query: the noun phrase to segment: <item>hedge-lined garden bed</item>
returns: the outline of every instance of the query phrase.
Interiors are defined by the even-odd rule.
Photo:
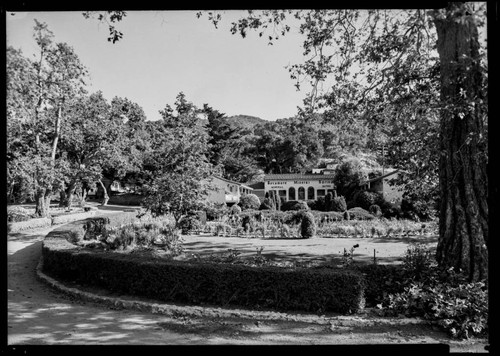
[[[86,212],[67,214],[54,216],[50,218],[38,218],[30,219],[25,221],[13,222],[8,222],[8,231],[11,233],[37,228],[49,227],[53,225],[58,225],[80,220],[89,218],[94,216],[97,210],[90,210]]]
[[[161,301],[218,305],[223,306],[232,305],[253,308],[267,308],[281,311],[292,310],[300,310],[312,312],[356,313],[364,306],[363,288],[364,284],[362,273],[347,270],[327,269],[264,267],[155,259],[145,259],[139,255],[88,249],[75,246],[66,240],[70,231],[79,230],[83,226],[81,222],[67,225],[48,234],[43,244],[44,272],[56,278],[105,288],[114,292],[151,298]],[[116,225],[125,218],[116,220],[110,215],[111,224]]]

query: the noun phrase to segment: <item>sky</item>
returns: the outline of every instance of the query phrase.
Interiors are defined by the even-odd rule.
[[[105,98],[110,101],[114,96],[125,97],[139,104],[144,110],[149,121],[162,118],[158,112],[168,104],[172,106],[178,93],[183,91],[187,100],[200,107],[205,103],[228,116],[241,114],[259,117],[266,120],[273,120],[294,116],[306,93],[297,91],[286,67],[303,61],[302,38],[297,34],[288,34],[271,46],[253,31],[244,39],[239,35],[232,35],[229,30],[231,22],[247,12],[238,10],[221,11],[222,21],[217,30],[205,16],[198,19],[195,11],[132,11],[116,26],[125,36],[114,44],[107,41],[109,31],[107,25],[92,19],[85,19],[80,12],[23,12],[7,13],[6,25],[7,45],[21,50],[25,56],[30,57],[36,53],[36,44],[33,38],[34,19],[45,22],[53,33],[55,42],[65,42],[71,46],[90,73],[89,92],[102,91]],[[293,25],[291,33],[297,28]]]

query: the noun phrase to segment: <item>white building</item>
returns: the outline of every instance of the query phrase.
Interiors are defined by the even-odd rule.
[[[321,197],[323,197],[331,191],[334,196],[336,195],[335,186],[333,182],[335,174],[270,174],[264,176],[264,193],[274,192],[287,201],[293,200],[294,201],[315,200]]]

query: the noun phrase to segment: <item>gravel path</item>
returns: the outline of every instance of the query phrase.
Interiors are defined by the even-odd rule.
[[[443,333],[410,319],[395,319],[379,318],[368,313],[355,316],[308,317],[298,318],[291,317],[287,320],[275,320],[263,317],[262,312],[247,311],[239,315],[237,309],[229,314],[214,317],[213,313],[193,317],[189,307],[185,307],[187,314],[165,315],[129,310],[115,310],[93,302],[85,302],[55,291],[37,278],[35,270],[40,258],[43,237],[53,228],[45,228],[8,235],[7,247],[8,259],[8,345],[83,344],[104,345],[108,344],[119,345],[131,344],[138,345],[253,345],[298,344],[302,345],[419,344],[429,344],[442,343],[450,345],[451,352],[484,352],[487,340],[452,341]],[[106,210],[100,210],[102,214],[116,212],[118,208],[110,207]]]

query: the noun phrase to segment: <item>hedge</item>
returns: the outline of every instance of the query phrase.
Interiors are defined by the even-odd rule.
[[[73,229],[81,228],[81,223],[75,223],[56,229],[47,235],[42,248],[44,272],[56,278],[104,288],[113,292],[156,299],[167,302],[181,302],[193,304],[232,305],[254,308],[268,308],[281,311],[292,310],[315,312],[355,313],[364,306],[363,285],[363,277],[359,272],[346,270],[269,267],[257,267],[241,265],[219,264],[169,260],[152,260],[132,254],[125,254],[99,250],[80,248],[66,241],[66,235]]]
[[[96,214],[96,210],[91,210],[87,212],[61,215],[52,217],[52,225],[64,224],[70,222],[86,219],[95,215]]]
[[[52,225],[52,220],[49,218],[34,218],[36,219],[31,219],[26,221],[16,222],[9,222],[8,225],[8,231],[11,233],[37,228],[48,227]]]

